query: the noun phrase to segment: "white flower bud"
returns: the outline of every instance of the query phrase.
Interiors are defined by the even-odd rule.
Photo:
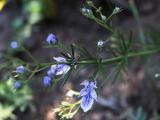
[[[104,41],[103,40],[99,40],[97,43],[97,47],[100,48],[104,47]]]

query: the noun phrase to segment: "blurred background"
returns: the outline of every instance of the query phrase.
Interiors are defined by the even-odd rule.
[[[79,90],[79,82],[87,78],[87,69],[84,69],[78,76],[73,74],[70,81],[62,87],[58,85],[53,89],[45,89],[42,84],[42,79],[46,71],[36,74],[36,77],[23,88],[19,94],[12,91],[11,86],[12,84],[10,75],[17,65],[17,57],[25,61],[30,62],[31,60],[22,51],[18,49],[19,43],[24,45],[39,61],[46,62],[52,61],[52,56],[59,56],[59,49],[45,49],[43,46],[49,33],[54,33],[63,44],[67,46],[73,42],[86,47],[92,53],[98,52],[96,50],[97,41],[101,39],[105,40],[110,37],[110,33],[105,29],[93,21],[88,19],[81,14],[81,9],[85,1],[81,0],[0,0],[0,56],[5,53],[7,57],[6,59],[0,59],[0,102],[0,120],[8,120],[12,119],[23,120],[58,120],[57,116],[53,112],[53,108],[58,105],[61,100],[64,99],[64,95],[69,88],[73,88]],[[160,61],[159,53],[148,58],[136,58],[131,61],[128,67],[128,75],[122,73],[120,79],[125,81],[129,80],[132,81],[125,85],[119,84],[112,86],[103,85],[101,95],[115,103],[118,108],[113,109],[100,103],[96,105],[92,111],[86,114],[81,111],[75,116],[74,120],[79,120],[83,118],[85,120],[126,120],[123,116],[128,108],[133,108],[140,111],[141,115],[152,116],[154,113],[158,119],[149,119],[152,120],[160,120],[158,117],[158,112],[160,112],[159,95],[153,91],[156,90],[159,92],[160,84],[154,83],[154,90],[148,81],[150,79],[155,79],[154,77],[155,73],[160,73],[159,59]],[[125,33],[125,31],[131,30],[133,31],[134,43],[139,44],[137,40],[138,29],[136,21],[133,16],[127,0],[95,0],[94,3],[98,6],[103,6],[103,12],[107,17],[116,6],[122,7],[124,9],[119,15],[112,17],[112,24],[118,29]],[[146,38],[159,40],[160,36],[160,0],[134,0],[140,15],[141,24],[149,37]],[[127,105],[123,103],[126,98],[130,101]],[[108,72],[112,71],[112,68],[108,68]],[[146,120],[144,119],[132,119],[135,120]],[[108,55],[102,53],[102,56]],[[146,100],[147,97],[151,98]],[[7,81],[4,85],[3,83]]]

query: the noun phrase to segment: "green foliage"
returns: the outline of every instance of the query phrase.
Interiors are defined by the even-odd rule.
[[[15,116],[13,115],[14,107],[10,105],[0,104],[0,120],[5,120],[8,119],[6,118],[15,119]]]
[[[152,116],[151,120],[159,120],[160,118],[159,114],[157,113],[159,112],[154,111]]]
[[[136,111],[135,112],[131,111],[130,111],[128,115],[129,115],[129,116],[128,120],[147,120],[147,116],[145,112],[144,112],[142,107],[138,107]]]
[[[8,118],[12,119],[16,119],[16,116],[12,113],[16,110],[20,110],[18,111],[24,112],[28,106],[33,107],[33,105],[31,103],[32,97],[32,93],[29,87],[28,86],[24,86],[24,87],[17,91],[16,92],[16,88],[15,90],[13,86],[13,81],[15,81],[11,78],[5,83],[0,83],[0,120],[4,120]]]
[[[47,19],[54,19],[52,18],[56,17],[57,13],[57,0],[42,0],[43,7],[42,10],[43,16]]]

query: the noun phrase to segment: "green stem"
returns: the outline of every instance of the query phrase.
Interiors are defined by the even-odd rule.
[[[101,64],[113,64],[113,63],[121,61],[123,59],[125,58],[123,57],[130,58],[138,56],[142,56],[151,54],[155,53],[160,52],[160,49],[151,49],[153,50],[149,50],[140,52],[132,52],[124,56],[120,56],[112,58],[107,59],[103,59],[101,60]],[[77,64],[99,64],[99,60],[95,59],[97,60],[83,60],[77,61]],[[43,63],[39,64],[42,66],[49,65],[57,64],[57,62],[53,62],[51,63]],[[59,63],[62,64],[70,64],[68,62],[66,63]]]
[[[124,56],[120,56],[108,59],[105,59],[100,62],[103,64],[107,64],[114,63],[119,61],[125,57],[129,58],[138,56],[142,56],[154,53],[160,52],[160,49],[152,49],[154,50],[149,50],[136,53],[135,52],[133,53],[129,53],[128,55]],[[79,61],[78,64],[98,64],[98,62],[94,60],[90,60],[86,61]]]
[[[22,48],[33,61],[35,63],[37,63],[37,61],[33,56],[25,47],[21,46]]]
[[[114,33],[114,30],[109,26],[101,20],[95,17],[91,18],[94,20],[103,27],[110,31],[110,32]]]
[[[99,24],[103,27],[110,31],[110,32],[114,33],[114,30],[108,25],[106,23],[113,15],[113,13],[107,18],[108,19],[104,21],[100,19],[95,17],[94,15],[91,17],[90,18],[97,22]],[[92,5],[92,6],[97,12],[98,8],[93,4]],[[101,9],[100,11],[98,11],[100,15],[104,15],[101,13]]]
[[[128,55],[124,56],[120,56],[108,59],[105,59],[101,61],[101,64],[111,64],[117,62],[121,60],[125,57],[129,58],[138,56],[142,56],[155,53],[160,52],[160,49],[152,49],[154,50],[149,50],[136,53],[135,52],[133,53],[129,53]],[[76,64],[98,64],[98,61],[96,60],[89,60],[85,61],[80,61]]]
[[[132,10],[132,11],[137,23],[139,32],[139,37],[142,45],[143,45],[147,44],[145,42],[145,37],[144,33],[140,19],[138,11],[133,0],[129,0],[129,4]],[[144,46],[143,46],[144,48],[146,47]]]
[[[37,73],[51,66],[49,65],[46,66],[41,68],[35,71],[33,71],[31,72]]]
[[[36,72],[39,67],[38,65],[37,65],[34,70],[26,81],[27,81],[31,80],[33,76],[34,76]]]
[[[110,19],[112,19],[110,18],[114,15],[112,11],[111,15],[104,21],[106,22]]]

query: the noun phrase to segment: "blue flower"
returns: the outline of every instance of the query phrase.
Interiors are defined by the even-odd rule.
[[[81,102],[81,108],[82,108],[84,112],[86,112],[91,109],[93,104],[94,100],[97,100],[97,95],[95,90],[93,89],[97,88],[96,83],[97,82],[90,82],[86,80],[80,84],[85,86],[84,87],[80,92],[80,97],[82,97]]]
[[[52,65],[48,72],[47,71],[48,76],[60,75],[64,75],[65,74],[70,70],[70,66],[66,64],[62,63],[63,64]],[[54,57],[53,59],[60,63],[61,62],[66,62],[66,59],[62,57]]]
[[[54,57],[52,58],[58,62],[66,62],[66,59],[63,57]]]
[[[49,44],[56,44],[58,40],[56,36],[55,35],[51,33],[52,34],[49,34],[46,40]]]
[[[53,77],[54,74],[52,70],[51,72],[50,68],[47,73],[47,74],[49,77]]]
[[[43,83],[45,87],[47,87],[51,86],[52,81],[50,77],[49,76],[45,76],[43,80]]]
[[[16,73],[19,74],[23,74],[26,70],[26,68],[25,67],[21,65],[22,66],[18,66],[16,69]]]
[[[43,84],[47,87],[49,87],[51,85],[53,77],[57,75],[63,75],[67,73],[70,69],[70,66],[66,64],[65,63],[66,62],[67,62],[65,58],[61,57],[54,57],[53,59],[57,61],[58,62],[59,62],[59,64],[52,65],[50,69],[48,70],[47,75],[48,76],[45,76],[43,80]],[[63,63],[61,64],[60,64],[62,61]]]
[[[52,65],[50,71],[52,75],[64,75],[70,70],[70,66],[64,64],[61,64],[57,65]]]
[[[21,82],[17,81],[15,81],[14,84],[14,88],[16,89],[20,89],[22,85]]]
[[[10,47],[14,49],[18,48],[18,43],[16,41],[13,41],[10,43]]]

